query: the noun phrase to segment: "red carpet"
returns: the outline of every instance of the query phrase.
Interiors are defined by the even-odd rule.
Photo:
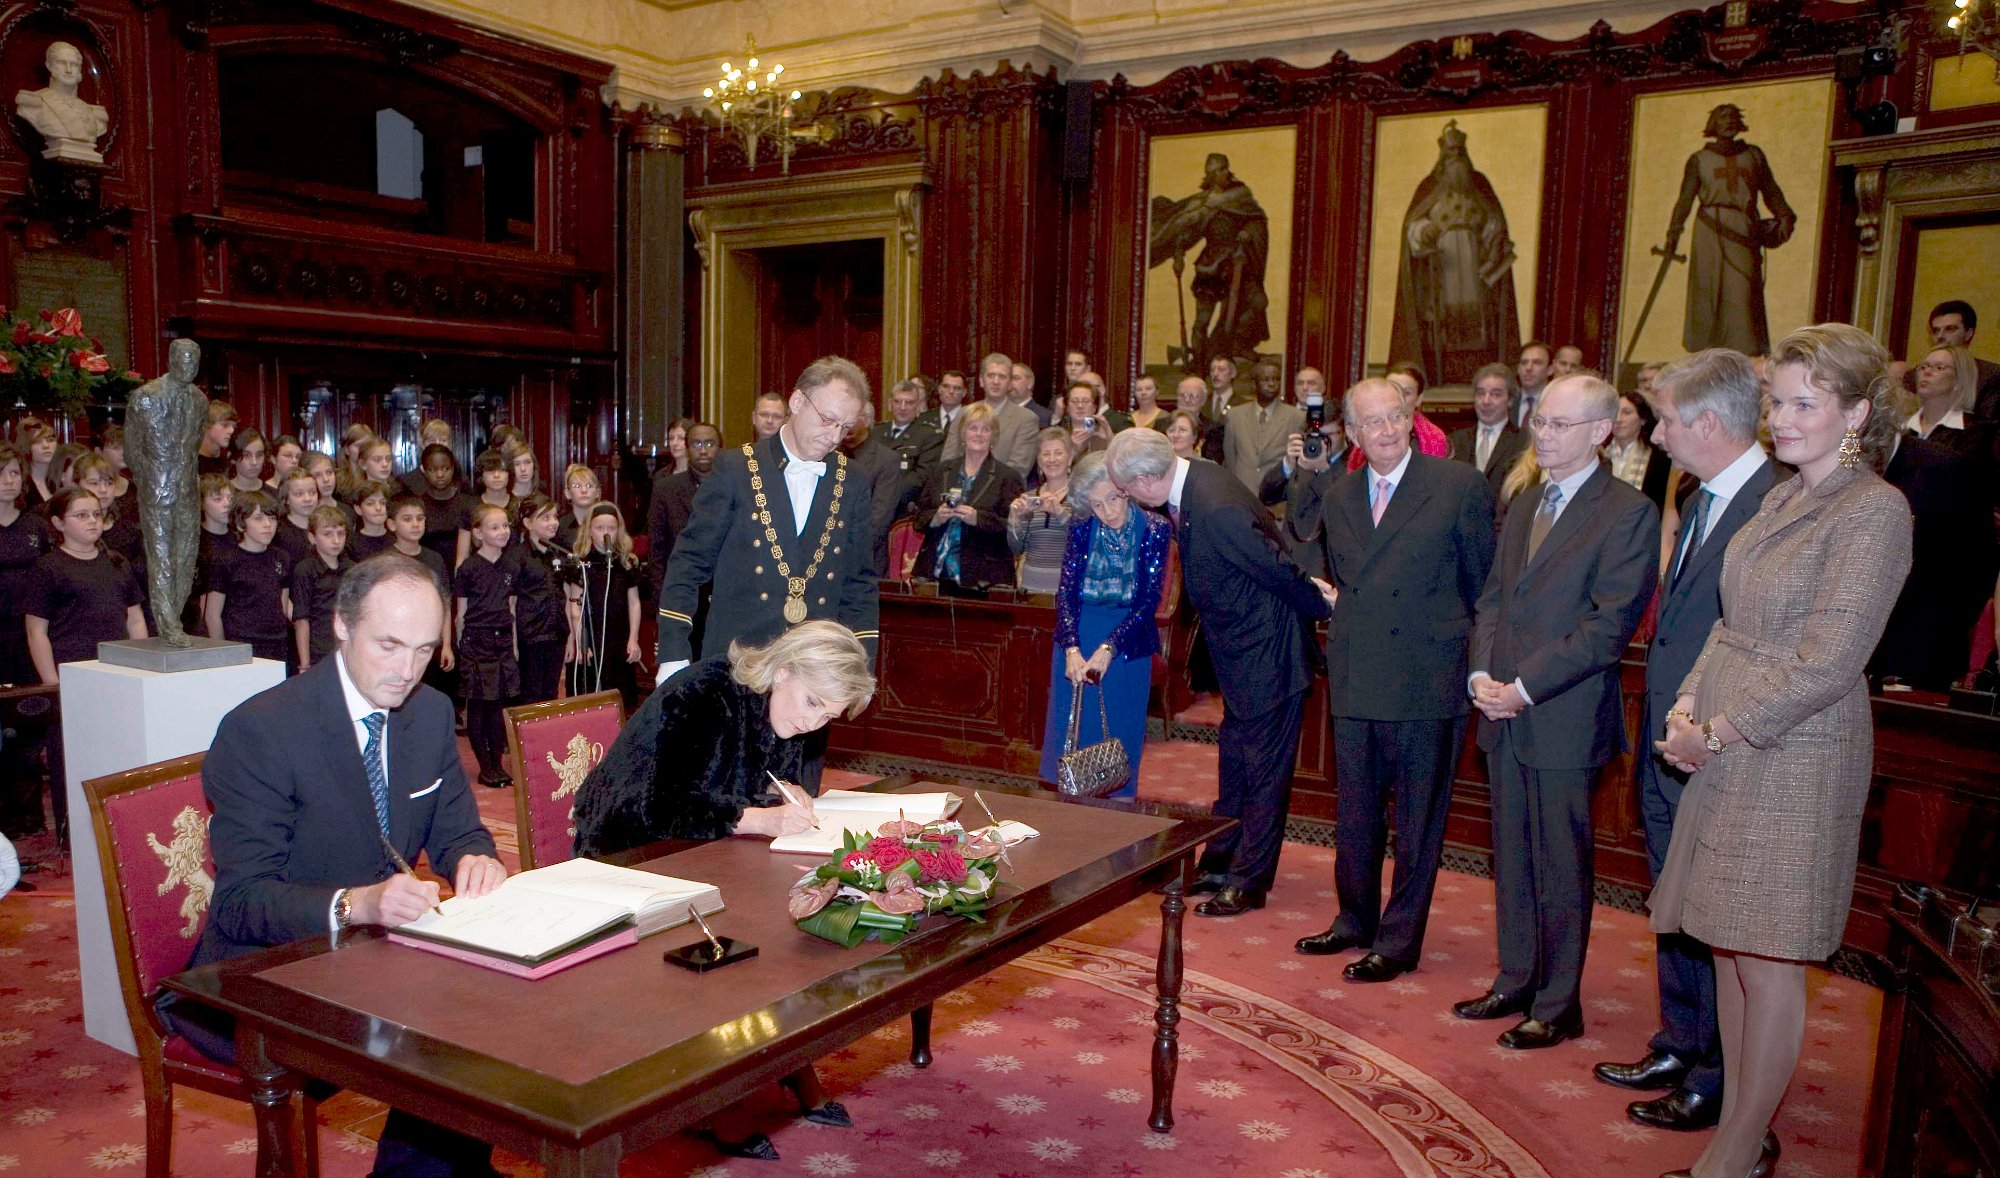
[[[1189,917],[1188,981],[1175,1132],[1161,1136],[1146,1129],[1152,950],[1157,942],[1157,903],[1139,902],[939,1002],[932,1068],[920,1072],[906,1064],[907,1024],[894,1025],[821,1063],[830,1090],[854,1114],[854,1129],[826,1129],[785,1117],[774,1090],[766,1126],[783,1156],[777,1163],[726,1161],[696,1140],[681,1138],[627,1160],[626,1175],[841,1175],[883,1172],[971,1176],[1220,1174],[1282,1178],[1390,1175],[1488,1176],[1653,1175],[1691,1162],[1705,1137],[1643,1130],[1621,1114],[1631,1095],[1595,1083],[1588,1066],[1601,1058],[1637,1058],[1654,1023],[1652,941],[1638,915],[1598,910],[1585,991],[1588,1038],[1539,1053],[1506,1052],[1491,1041],[1505,1024],[1458,1022],[1447,1005],[1481,990],[1494,965],[1490,883],[1456,875],[1441,880],[1423,969],[1386,986],[1348,986],[1337,975],[1346,958],[1306,959],[1290,951],[1294,938],[1323,928],[1332,913],[1330,850],[1290,845],[1271,908],[1225,923]],[[69,899],[46,891],[0,900],[0,1176],[140,1172],[143,1151],[137,1073],[128,1059],[82,1036]],[[1841,1178],[1855,1174],[1880,996],[1862,985],[1815,971],[1805,1058],[1779,1121],[1785,1178]],[[250,1172],[253,1146],[248,1106],[184,1092],[176,1121],[176,1174],[218,1178]],[[330,1178],[366,1174],[382,1106],[345,1093],[324,1104],[323,1171]],[[1142,793],[1185,800],[1214,785],[1212,747],[1149,745]],[[481,790],[482,808],[512,854],[511,794]],[[501,1169],[528,1176],[540,1168],[502,1157]]]

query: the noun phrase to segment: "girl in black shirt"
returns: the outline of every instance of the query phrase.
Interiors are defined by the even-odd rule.
[[[460,474],[456,458],[448,446],[433,443],[423,450],[420,467],[425,486],[423,496],[427,528],[422,543],[441,557],[448,569],[455,569],[470,553],[470,509],[475,499],[460,490]]]
[[[615,688],[621,692],[629,715],[640,701],[635,670],[643,655],[639,643],[640,587],[645,578],[616,505],[602,502],[593,507],[586,531],[579,534],[576,550],[584,565],[581,583],[569,586],[572,631],[576,636],[576,660],[570,669],[571,695]]]
[[[0,442],[0,684],[31,685],[41,681],[29,656],[24,625],[7,621],[22,615],[22,593],[28,573],[50,546],[43,520],[20,509],[25,474],[26,461],[20,450]]]
[[[459,629],[455,645],[467,711],[467,734],[479,764],[479,783],[496,788],[513,784],[503,765],[506,748],[502,709],[521,690],[516,646],[517,564],[506,556],[513,527],[504,508],[484,503],[472,511],[472,529],[479,546],[454,574],[454,594]]]
[[[96,659],[99,642],[148,636],[140,605],[140,588],[124,558],[104,552],[99,542],[104,508],[94,494],[80,487],[57,492],[48,504],[51,527],[59,546],[43,555],[28,573],[21,598],[27,644],[41,683],[57,684],[59,664]]]
[[[23,507],[31,509],[49,501],[59,488],[60,472],[54,461],[60,443],[52,426],[30,416],[19,423],[16,430],[17,444],[28,460],[24,468]]]
[[[559,525],[558,507],[547,496],[536,493],[522,499],[517,516],[521,540],[509,552],[518,565],[516,618],[521,678],[521,700],[525,703],[543,702],[557,697],[563,661],[572,654],[565,597],[555,563],[565,558],[574,564],[574,558],[552,544]]]

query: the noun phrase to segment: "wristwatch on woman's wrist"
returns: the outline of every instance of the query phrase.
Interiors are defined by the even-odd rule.
[[[1718,754],[1724,750],[1724,744],[1721,738],[1715,733],[1712,721],[1704,721],[1701,725],[1701,729],[1707,749],[1713,754]]]

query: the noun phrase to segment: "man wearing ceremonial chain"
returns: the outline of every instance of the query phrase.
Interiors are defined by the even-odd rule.
[[[878,636],[877,580],[868,533],[871,505],[867,480],[855,476],[837,444],[865,411],[869,396],[868,380],[855,364],[837,356],[814,361],[800,376],[789,398],[790,416],[775,435],[718,456],[713,474],[703,481],[665,571],[659,603],[658,682],[663,682],[696,659],[725,652],[734,639],[756,645],[809,618],[836,620],[859,636],[873,660]],[[693,647],[690,627],[702,585],[713,587],[700,650]]]

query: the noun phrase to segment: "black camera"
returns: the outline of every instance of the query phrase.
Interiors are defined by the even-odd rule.
[[[1305,403],[1306,424],[1302,438],[1302,456],[1306,459],[1317,461],[1326,457],[1326,440],[1321,431],[1325,423],[1325,401],[1322,393],[1316,391],[1308,394]]]

